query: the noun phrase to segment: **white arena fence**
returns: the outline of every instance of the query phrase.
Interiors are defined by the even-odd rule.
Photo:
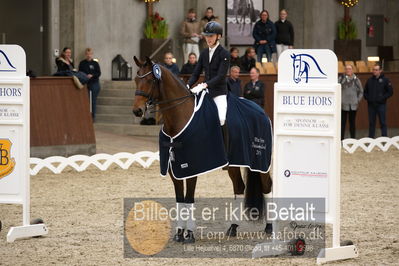
[[[137,163],[143,167],[148,168],[152,165],[154,161],[159,161],[159,152],[142,151],[134,154],[126,152],[117,153],[112,155],[102,153],[91,156],[83,155],[75,155],[70,157],[54,156],[43,159],[37,158],[30,158],[30,175],[37,175],[44,167],[56,174],[60,174],[66,167],[71,167],[79,172],[85,171],[88,167],[92,165],[103,171],[107,170],[110,166],[114,164],[125,170],[129,168],[132,164]],[[380,137],[376,139],[366,138],[358,139],[344,139],[342,142],[342,148],[347,152],[353,154],[358,148],[362,149],[366,152],[371,152],[377,148],[384,152],[386,152],[392,146],[399,150],[399,136],[391,138],[385,137]]]

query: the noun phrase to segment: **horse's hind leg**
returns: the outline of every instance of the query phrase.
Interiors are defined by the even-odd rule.
[[[272,180],[270,174],[270,172],[266,173],[262,173],[261,175],[262,191],[265,194],[269,194],[267,195],[266,196],[266,201],[270,201],[272,197],[271,189],[272,187]],[[267,223],[267,220],[266,223],[265,231],[267,234],[271,234],[273,230],[272,225],[271,223]]]
[[[245,186],[245,185],[242,178],[240,168],[238,167],[229,167],[228,169],[228,173],[233,184],[233,186],[234,194],[237,195],[244,194]]]
[[[272,184],[272,180],[270,174],[270,172],[266,173],[261,173],[262,193],[267,194],[271,192]]]
[[[245,184],[244,184],[240,169],[239,167],[229,167],[228,170],[229,175],[233,184],[234,198],[233,203],[232,201],[233,206],[231,206],[235,209],[236,208],[240,208],[240,205],[243,204],[244,198]],[[230,227],[227,231],[227,235],[230,237],[235,237],[237,233],[237,229],[239,220],[233,219],[232,218],[232,223]]]
[[[174,178],[170,172],[169,173],[169,174],[171,178],[174,185],[176,201],[176,208],[177,214],[178,214],[176,218],[177,222],[176,229],[176,233],[172,239],[176,242],[183,242],[184,240],[184,235],[185,223],[182,218],[180,214],[183,207],[185,207],[184,198],[184,185],[183,180],[178,180]]]

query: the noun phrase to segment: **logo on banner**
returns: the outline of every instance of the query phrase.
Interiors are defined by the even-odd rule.
[[[291,176],[291,172],[289,170],[285,170],[284,172],[284,176],[288,178],[289,177]]]
[[[0,179],[12,173],[15,167],[15,159],[11,157],[11,148],[12,144],[10,140],[8,139],[0,139]]]
[[[298,83],[303,82],[308,83],[309,78],[310,79],[327,79],[327,76],[320,67],[320,66],[317,61],[314,57],[308,54],[292,54],[291,57],[293,60],[293,79],[295,83]]]
[[[16,69],[11,62],[6,54],[1,49],[0,52],[0,72],[16,72]]]

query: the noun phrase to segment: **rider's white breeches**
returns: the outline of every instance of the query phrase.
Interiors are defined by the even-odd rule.
[[[221,126],[222,126],[225,124],[227,111],[227,95],[221,95],[213,98],[218,110],[218,114]]]

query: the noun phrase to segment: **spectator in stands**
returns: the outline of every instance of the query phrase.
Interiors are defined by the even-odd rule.
[[[241,67],[241,64],[239,56],[239,51],[237,47],[231,47],[230,52],[230,66],[236,66]]]
[[[341,85],[342,92],[341,115],[341,139],[344,139],[345,133],[346,121],[349,116],[349,121],[350,135],[352,139],[356,138],[355,127],[356,115],[356,111],[361,100],[363,96],[363,88],[361,82],[353,72],[353,65],[345,65],[345,74],[339,77],[339,82]]]
[[[195,53],[190,53],[189,55],[188,62],[185,64],[183,66],[180,72],[180,74],[192,74],[197,64],[197,57]]]
[[[372,68],[373,76],[368,79],[365,86],[364,93],[364,97],[368,103],[369,129],[369,137],[374,139],[375,135],[376,117],[378,115],[379,120],[381,127],[381,136],[387,136],[386,111],[386,103],[387,99],[393,95],[393,90],[392,85],[389,79],[384,76],[383,71],[380,64],[377,64]]]
[[[200,28],[200,24],[197,20],[195,10],[192,8],[188,10],[187,17],[183,23],[182,22],[181,34],[184,38],[183,50],[184,58],[184,62],[187,62],[189,59],[189,54],[194,52],[197,58],[199,55],[199,42],[202,37]]]
[[[256,65],[256,56],[255,49],[252,47],[248,47],[246,50],[244,55],[240,58],[241,72],[242,73],[249,73],[251,69],[255,67]]]
[[[252,101],[256,103],[263,108],[264,108],[264,90],[265,86],[263,82],[259,80],[260,70],[254,67],[250,70],[250,82],[247,83],[244,87],[244,94],[243,92],[244,98],[245,98]]]
[[[85,51],[85,59],[80,62],[79,67],[79,71],[80,71],[86,74],[89,80],[87,84],[88,88],[91,93],[92,113],[93,122],[95,120],[96,108],[96,100],[100,91],[100,85],[99,78],[101,75],[101,70],[98,61],[93,58],[93,49],[88,47]]]
[[[255,24],[253,30],[253,38],[256,40],[254,45],[256,50],[258,62],[262,61],[263,54],[267,54],[266,55],[268,62],[271,62],[272,54],[276,52],[276,46],[275,42],[276,34],[276,29],[274,23],[269,19],[269,15],[268,11],[264,10],[260,13],[260,18]]]
[[[176,63],[173,62],[173,58],[174,58],[173,54],[170,52],[166,52],[164,55],[164,62],[163,66],[167,68],[170,71],[176,76],[178,77],[180,74],[179,69]]]
[[[203,18],[201,19],[200,24],[200,28],[201,32],[203,32],[206,24],[211,21],[215,21],[219,23],[221,23],[218,17],[214,15],[214,11],[212,7],[208,7],[205,12],[205,14]],[[206,48],[208,48],[208,46],[204,38],[202,38],[200,42],[200,49],[202,50]]]
[[[238,66],[232,66],[230,69],[230,75],[227,79],[227,87],[229,91],[238,97],[242,97],[241,80],[239,79],[240,69]]]
[[[286,10],[282,9],[280,12],[280,19],[277,21],[275,23],[277,35],[276,36],[277,55],[277,59],[278,59],[280,55],[284,50],[291,49],[293,48],[294,40],[294,31],[293,26],[291,22],[287,20],[287,16],[288,14]]]
[[[56,58],[57,72],[53,75],[56,76],[72,76],[75,84],[79,89],[82,89],[84,86],[89,80],[86,74],[81,72],[79,72],[75,69],[72,58],[72,52],[71,48],[67,47],[65,47],[62,51],[61,56]]]

